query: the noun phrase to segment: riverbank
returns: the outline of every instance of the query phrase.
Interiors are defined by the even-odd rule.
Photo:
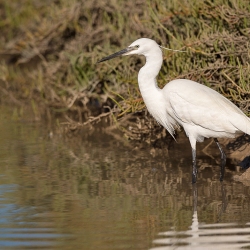
[[[137,84],[137,72],[144,62],[144,58],[136,57],[118,59],[99,65],[95,64],[99,59],[128,46],[133,41],[140,37],[148,37],[154,39],[160,44],[168,48],[184,50],[188,53],[164,52],[164,64],[158,79],[160,88],[172,79],[181,78],[191,79],[202,83],[220,92],[242,109],[245,113],[249,115],[250,77],[249,54],[250,22],[250,6],[248,0],[234,1],[203,1],[199,0],[187,2],[179,1],[169,1],[165,3],[159,0],[149,1],[136,0],[131,2],[117,0],[113,1],[71,1],[67,0],[43,2],[35,0],[26,0],[21,3],[16,0],[11,1],[4,1],[0,8],[3,18],[0,25],[2,37],[0,41],[0,52],[1,56],[0,73],[1,102],[15,104],[22,110],[30,109],[34,115],[33,120],[49,119],[53,116],[59,117],[61,126],[69,130],[74,130],[86,124],[93,124],[102,119],[119,127],[130,139],[143,140],[156,142],[158,138],[166,136],[165,132],[152,119],[146,112]]]

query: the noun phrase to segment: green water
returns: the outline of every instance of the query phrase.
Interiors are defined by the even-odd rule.
[[[91,130],[87,129],[76,136],[63,136],[56,133],[54,128],[41,123],[33,123],[23,119],[18,119],[11,109],[1,107],[0,119],[0,249],[151,249],[219,249],[228,248],[236,249],[242,246],[250,246],[250,188],[232,179],[237,173],[234,167],[227,168],[226,176],[223,185],[219,182],[219,168],[215,160],[198,151],[199,175],[196,187],[191,184],[191,157],[190,146],[184,135],[180,136],[179,141],[156,157],[151,156],[147,147],[136,149],[118,134],[108,133],[103,129]],[[226,237],[220,230],[227,232]],[[216,152],[216,157],[220,155]]]

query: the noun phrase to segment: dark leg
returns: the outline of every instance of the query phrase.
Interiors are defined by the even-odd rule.
[[[221,217],[222,213],[225,213],[228,203],[227,199],[226,192],[223,182],[221,182],[221,187],[222,201],[222,205],[220,210],[218,214],[218,218],[217,223],[221,221]]]
[[[220,181],[223,181],[225,169],[226,160],[226,156],[222,148],[219,143],[217,138],[214,138],[214,140],[218,147],[221,153],[221,166],[220,177]]]
[[[192,168],[193,166],[192,173],[192,183],[196,183],[197,176],[197,172],[196,159],[196,150],[192,148]]]
[[[193,187],[193,202],[194,212],[197,212],[197,196],[198,198],[197,191],[197,184],[194,184]]]

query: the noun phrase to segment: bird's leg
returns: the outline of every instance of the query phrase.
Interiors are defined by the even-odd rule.
[[[192,147],[192,168],[193,166],[192,173],[192,183],[196,183],[197,176],[197,172],[196,159],[196,149],[193,149]]]
[[[226,156],[220,144],[219,143],[217,138],[214,138],[214,140],[218,147],[220,151],[221,155],[221,164],[220,168],[221,166],[220,177],[220,181],[223,181],[225,169],[226,160]]]
[[[196,158],[196,138],[195,138],[191,136],[189,136],[189,140],[191,145],[192,151],[192,183],[196,183],[197,177],[197,173]]]
[[[197,212],[197,196],[198,198],[197,191],[197,184],[194,184],[193,187],[193,202],[194,212]]]

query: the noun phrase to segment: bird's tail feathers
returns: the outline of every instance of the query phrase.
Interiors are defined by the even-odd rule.
[[[234,120],[232,124],[240,131],[242,131],[242,132],[247,134],[250,135],[250,118],[246,117],[248,116],[243,116],[239,114],[239,115],[234,117]]]

